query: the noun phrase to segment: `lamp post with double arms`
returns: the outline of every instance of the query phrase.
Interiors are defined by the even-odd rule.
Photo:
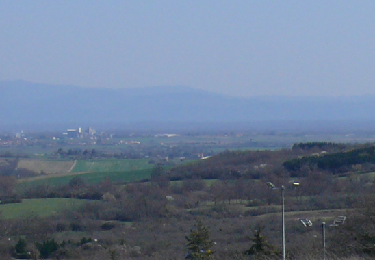
[[[285,260],[286,258],[285,238],[285,188],[282,184],[281,188],[282,204],[282,254],[283,258],[281,259]]]
[[[272,189],[279,189],[281,190],[282,208],[282,260],[286,260],[286,254],[285,237],[285,187],[282,185],[280,188],[275,186],[273,183],[269,182],[265,183]]]
[[[326,223],[324,222],[322,222],[322,239],[323,255],[323,260],[326,260],[326,250],[325,235],[325,229]]]

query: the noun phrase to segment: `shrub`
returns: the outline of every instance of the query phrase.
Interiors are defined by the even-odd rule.
[[[63,232],[67,230],[67,227],[65,223],[57,223],[56,227],[56,231],[59,232]]]
[[[1,199],[1,204],[7,204],[18,203],[22,203],[22,199],[16,198],[5,198]]]
[[[20,259],[28,259],[29,257],[28,258],[27,248],[27,244],[25,239],[20,238],[15,246],[16,257]]]
[[[111,222],[107,222],[101,225],[101,229],[106,230],[110,230],[116,227],[116,224]]]
[[[37,249],[39,250],[40,256],[43,259],[49,258],[59,247],[58,243],[53,239],[49,239],[51,240],[44,240],[42,244],[38,243],[36,243]]]
[[[70,225],[71,230],[74,231],[82,231],[84,229],[82,225],[78,223],[74,222],[71,222]]]
[[[89,238],[83,237],[80,242],[80,245],[82,245],[93,242],[92,238]]]

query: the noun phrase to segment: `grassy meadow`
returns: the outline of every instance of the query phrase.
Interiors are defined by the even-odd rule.
[[[88,172],[118,172],[131,171],[149,169],[153,167],[153,165],[148,163],[149,159],[118,159],[120,160],[112,159],[105,160],[78,160],[76,164],[71,172],[73,173]]]
[[[84,204],[86,202],[85,200],[64,198],[47,198],[45,199],[25,199],[20,203],[16,203],[0,205],[1,218],[9,219],[12,218],[19,218],[31,216],[47,217],[52,215],[61,213],[67,209],[71,210]]]
[[[18,188],[25,188],[30,186],[45,185],[49,185],[54,186],[67,184],[72,179],[77,176],[81,178],[86,182],[92,184],[98,183],[105,180],[110,180],[114,182],[126,182],[139,181],[143,179],[151,178],[152,169],[144,169],[142,170],[129,171],[119,172],[120,171],[112,172],[100,172],[84,173],[68,174],[60,176],[58,175],[52,175],[48,177],[46,176],[42,178],[34,178],[24,179],[24,181],[19,183]]]

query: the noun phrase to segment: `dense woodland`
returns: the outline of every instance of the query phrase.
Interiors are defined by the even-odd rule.
[[[85,259],[182,259],[241,259],[280,258],[281,239],[280,190],[269,189],[266,183],[271,182],[277,187],[285,186],[287,251],[289,260],[303,257],[322,258],[320,231],[321,221],[333,221],[339,215],[347,216],[345,223],[335,226],[327,226],[327,256],[332,257],[348,257],[352,256],[371,257],[375,255],[375,229],[373,225],[375,213],[374,175],[375,155],[373,144],[354,145],[318,142],[311,143],[295,144],[292,148],[275,151],[226,151],[212,157],[171,168],[155,165],[151,179],[125,184],[116,183],[106,180],[98,184],[87,183],[77,175],[68,184],[58,186],[44,185],[19,187],[12,171],[16,159],[10,158],[7,164],[0,166],[0,195],[2,203],[16,203],[28,198],[74,198],[86,201],[82,206],[67,208],[63,213],[48,217],[28,216],[21,219],[0,219],[0,253],[4,259],[18,258]],[[311,218],[314,224],[305,228],[298,218]]]

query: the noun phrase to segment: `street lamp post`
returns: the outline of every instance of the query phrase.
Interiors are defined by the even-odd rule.
[[[323,260],[326,260],[326,250],[325,235],[325,227],[326,223],[324,222],[322,222],[322,239],[323,255]]]
[[[275,189],[279,189],[281,190],[282,208],[282,260],[286,260],[286,248],[285,243],[286,245],[285,238],[285,188],[283,185],[279,188],[274,185],[273,183],[269,182],[266,183],[270,188]]]
[[[285,188],[282,184],[281,188],[282,204],[282,254],[283,260],[287,259],[286,258],[285,238]]]

